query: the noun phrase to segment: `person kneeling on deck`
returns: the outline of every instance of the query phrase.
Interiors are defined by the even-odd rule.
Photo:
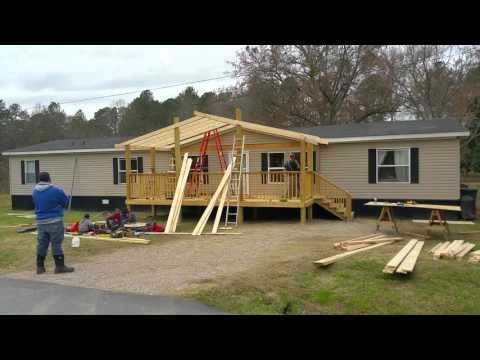
[[[75,268],[64,265],[64,255],[62,247],[62,243],[64,239],[64,208],[68,206],[69,202],[69,198],[60,187],[55,186],[51,182],[50,175],[46,172],[39,173],[39,183],[35,185],[32,195],[35,211],[38,235],[37,240],[37,274],[41,274],[45,272],[44,263],[50,242],[52,246],[52,254],[55,261],[55,273],[62,273],[73,272]]]
[[[82,233],[87,233],[93,231],[95,231],[95,226],[90,220],[90,215],[85,213],[84,218],[81,219],[79,223],[79,232]]]

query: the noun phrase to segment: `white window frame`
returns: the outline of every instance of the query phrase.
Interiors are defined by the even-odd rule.
[[[126,168],[125,166],[125,170],[121,170],[120,168],[120,164],[121,160],[125,160],[126,159],[122,157],[118,157],[120,158],[117,158],[117,168],[118,180],[118,184],[126,184],[126,181],[124,182],[122,182],[120,174],[123,173],[127,174],[126,173]],[[140,157],[136,156],[138,157],[131,157],[131,160],[136,160],[137,164],[136,170],[131,170],[131,174],[132,173],[138,174],[138,158]],[[126,175],[125,174],[125,178],[126,180]],[[125,164],[126,165],[126,161]]]
[[[25,160],[24,164],[24,170],[25,184],[36,184],[36,169],[35,164],[36,160]],[[29,181],[28,180],[27,174],[32,174],[27,171],[28,169],[28,163],[33,163],[33,182]]]
[[[410,184],[411,182],[411,148],[409,147],[400,147],[398,148],[377,148],[376,151],[376,183],[379,184]],[[379,165],[378,162],[379,157],[378,155],[379,151],[394,151],[396,150],[407,150],[408,154],[408,165]],[[402,167],[400,166],[407,167],[408,167],[408,181],[379,181],[379,168],[382,167]]]
[[[283,163],[285,163],[285,152],[277,151],[273,152],[267,152],[267,171],[268,175],[267,178],[267,183],[270,184],[282,184],[285,182],[283,181],[271,181],[271,177],[270,176],[271,170],[276,170],[271,173],[276,173],[281,172],[277,170],[285,171],[285,167],[283,165],[280,167],[271,167],[270,164],[270,154],[283,154]]]

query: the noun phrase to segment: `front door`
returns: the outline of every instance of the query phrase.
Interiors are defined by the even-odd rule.
[[[241,169],[242,174],[245,174],[249,172],[249,152],[245,151],[243,152],[243,156],[242,171]],[[249,178],[248,174],[246,175],[242,175],[242,191],[244,195],[248,195],[249,193]],[[231,161],[231,153],[228,153],[228,158],[227,160],[229,164]]]

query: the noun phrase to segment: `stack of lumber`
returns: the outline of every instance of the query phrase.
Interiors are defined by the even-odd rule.
[[[442,243],[440,243],[433,247],[430,251],[433,255],[433,259],[447,258],[454,259],[454,258],[459,260],[463,258],[467,254],[476,246],[472,243],[465,243],[464,240],[455,240],[451,242],[447,241]]]
[[[406,274],[413,272],[415,266],[421,251],[424,245],[424,241],[419,241],[416,239],[411,239],[386,265],[383,271],[385,273],[391,274],[395,273]]]
[[[343,253],[319,260],[315,261],[314,264],[318,266],[327,266],[335,262],[344,258],[349,257],[355,254],[362,252],[393,243],[395,241],[384,241],[386,242],[382,242],[374,244],[369,244],[365,247]]]
[[[341,250],[351,251],[367,247],[373,244],[384,243],[382,242],[398,241],[404,239],[401,237],[388,237],[382,234],[369,234],[371,235],[366,235],[349,240],[335,243],[334,248]]]
[[[188,157],[188,153],[185,153],[177,182],[176,190],[174,196],[172,203],[164,232],[167,233],[174,233],[180,216],[181,205],[184,197],[185,189],[190,170],[192,163],[192,159]]]
[[[227,195],[232,169],[235,163],[236,158],[234,156],[231,162],[228,166],[216,190],[209,203],[197,224],[192,233],[192,235],[196,236],[201,235],[217,201],[218,201],[220,197],[220,203],[218,207],[217,212],[214,223],[212,233],[216,233],[218,228],[224,203]]]
[[[480,250],[479,250],[472,252],[472,254],[468,261],[468,262],[475,263],[480,263]]]

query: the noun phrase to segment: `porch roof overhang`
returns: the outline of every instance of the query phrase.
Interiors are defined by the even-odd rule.
[[[313,135],[309,135],[294,131],[286,130],[244,121],[235,120],[223,117],[199,112],[195,111],[193,117],[138,137],[115,145],[115,148],[122,149],[129,144],[131,150],[142,150],[154,148],[160,151],[168,151],[175,147],[174,130],[177,126],[180,130],[180,145],[184,146],[201,140],[206,131],[217,129],[220,134],[233,130],[237,125],[244,129],[263,134],[285,138],[292,140],[301,141],[303,140],[314,145],[321,144],[328,144],[328,140]]]

